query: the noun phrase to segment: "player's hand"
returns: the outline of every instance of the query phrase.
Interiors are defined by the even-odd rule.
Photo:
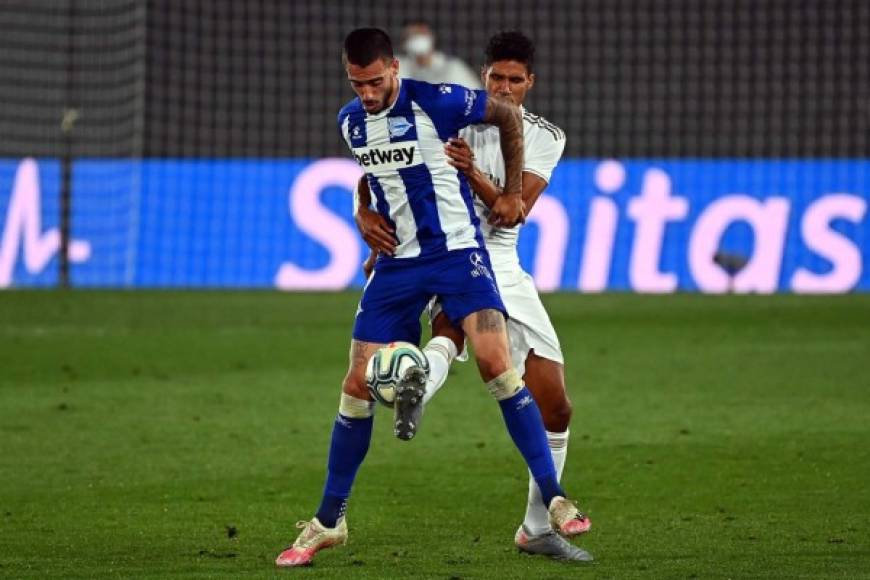
[[[375,250],[371,250],[369,255],[362,265],[363,272],[366,279],[369,279],[373,271],[379,252]]]
[[[382,252],[388,255],[393,255],[398,244],[393,227],[378,213],[368,208],[360,207],[355,217],[356,224],[366,244],[373,250]]]
[[[471,173],[474,169],[474,164],[475,156],[471,149],[465,140],[461,138],[455,137],[449,139],[445,146],[445,152],[448,157],[448,163],[464,173]]]
[[[525,216],[524,203],[520,194],[501,194],[496,199],[492,207],[488,221],[492,225],[498,227],[513,227],[525,221]]]

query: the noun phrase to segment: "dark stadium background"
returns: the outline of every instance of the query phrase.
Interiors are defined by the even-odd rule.
[[[336,131],[336,111],[352,96],[338,55],[344,34],[358,25],[384,26],[397,40],[406,19],[426,18],[438,33],[440,48],[478,67],[486,39],[500,29],[521,28],[538,42],[537,84],[527,104],[567,132],[567,150],[547,190],[549,230],[565,234],[551,252],[532,217],[522,231],[519,256],[546,265],[544,304],[560,337],[574,412],[564,482],[593,520],[593,532],[577,541],[597,559],[585,569],[517,554],[512,542],[526,501],[527,473],[473,364],[455,365],[411,445],[394,440],[389,409],[378,408],[372,444],[349,503],[349,545],[319,554],[305,580],[409,578],[520,580],[575,577],[603,579],[870,578],[870,378],[870,142],[870,0],[456,0],[347,2],[307,0],[0,0],[0,524],[0,578],[128,579],[287,578],[273,562],[317,506],[359,292],[363,244],[354,231],[349,191],[360,173]],[[722,272],[750,254],[763,254],[746,285]],[[684,206],[683,218],[656,222],[641,236],[641,220],[670,203]],[[64,230],[70,243],[69,290],[44,290],[65,284],[58,240]],[[743,207],[723,229],[708,218],[724,208]],[[640,285],[634,258],[642,253],[640,273],[674,293]],[[688,257],[696,240],[710,241],[694,262]],[[341,262],[327,285],[320,274]],[[290,285],[276,281],[286,267]]]
[[[429,20],[437,33],[439,47],[479,67],[486,38],[500,29],[521,28],[538,42],[537,85],[530,105],[567,131],[567,157],[856,158],[868,155],[868,111],[870,100],[870,3],[863,0],[676,0],[496,1],[362,2],[257,0],[173,1],[78,0],[70,3],[5,0],[0,15],[0,157],[57,156],[67,151],[59,123],[59,112],[71,103],[83,111],[71,143],[72,156],[219,157],[315,157],[346,154],[333,123],[337,109],[351,94],[343,77],[338,48],[345,32],[359,25],[384,26],[398,42],[403,22],[419,17]]]

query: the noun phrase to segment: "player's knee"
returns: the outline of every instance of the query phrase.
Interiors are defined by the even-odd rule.
[[[349,373],[345,377],[342,386],[342,392],[357,399],[372,400],[367,388],[364,375],[360,373]]]
[[[542,416],[545,427],[548,431],[555,432],[563,432],[567,430],[570,424],[573,409],[570,400],[566,397],[561,397],[560,399],[541,406]]]
[[[447,338],[455,345],[457,352],[462,352],[464,348],[465,335],[461,328],[454,326],[443,312],[440,312],[432,322],[432,332],[433,336],[441,336]]]
[[[477,362],[479,371],[482,379],[486,382],[493,380],[513,368],[509,357],[496,351],[491,352],[477,353]]]
[[[508,349],[503,347],[503,345],[495,341],[487,342],[479,341],[474,347],[478,368],[483,381],[488,382],[512,369],[513,366]]]

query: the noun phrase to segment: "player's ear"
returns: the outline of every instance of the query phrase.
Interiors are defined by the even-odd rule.
[[[399,62],[398,58],[394,57],[393,58],[389,65],[390,70],[393,75],[398,76],[399,68]]]
[[[528,85],[527,90],[532,88],[535,82],[535,75],[531,72],[528,76]]]
[[[482,84],[485,88],[487,81],[487,68],[486,66],[482,66],[480,72],[480,76]]]

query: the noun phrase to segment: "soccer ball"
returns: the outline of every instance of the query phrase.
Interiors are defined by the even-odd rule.
[[[419,366],[428,376],[429,368],[429,363],[424,353],[414,344],[407,342],[393,342],[377,350],[369,359],[366,370],[366,380],[367,386],[374,399],[389,407],[393,407],[396,395],[395,391],[398,381],[403,377],[406,370],[413,366]]]

